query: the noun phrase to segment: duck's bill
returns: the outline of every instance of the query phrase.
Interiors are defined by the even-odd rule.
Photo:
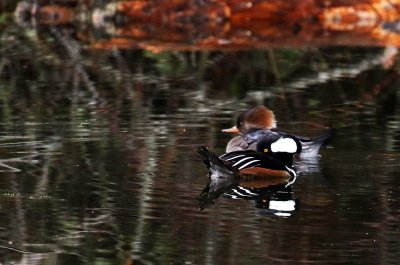
[[[222,132],[235,133],[239,133],[239,131],[237,127],[235,126],[232,127],[227,129],[223,129]]]

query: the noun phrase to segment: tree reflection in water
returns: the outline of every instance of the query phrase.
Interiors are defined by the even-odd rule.
[[[399,246],[393,239],[398,233],[398,186],[400,137],[398,98],[399,73],[396,56],[389,68],[382,67],[388,49],[347,47],[305,47],[231,52],[211,51],[154,53],[142,50],[91,50],[82,45],[73,26],[24,28],[0,21],[1,30],[0,61],[0,223],[0,262],[39,264],[45,262],[58,264],[129,263],[255,264],[276,261],[291,264],[294,260],[311,263],[351,262],[396,263],[399,256]],[[334,124],[338,129],[337,141],[315,161],[307,161],[302,175],[291,189],[266,185],[247,186],[242,183],[212,185],[199,196],[205,198],[205,206],[220,194],[242,194],[244,189],[255,194],[251,202],[218,198],[218,203],[200,212],[193,204],[207,181],[203,166],[194,155],[197,146],[207,145],[222,153],[227,140],[219,131],[232,124],[238,112],[256,104],[265,104],[275,111],[281,128],[291,132],[311,135],[320,131],[319,124]],[[291,218],[278,218],[264,207],[275,208],[286,207],[273,213],[292,214]],[[227,186],[238,190],[232,193],[222,188]]]

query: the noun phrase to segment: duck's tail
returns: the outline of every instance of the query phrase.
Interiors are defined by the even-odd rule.
[[[231,175],[236,172],[232,169],[227,167],[219,157],[215,154],[208,150],[208,148],[207,148],[203,146],[199,147],[197,153],[198,151],[199,156],[203,159],[204,164],[209,168],[211,176],[216,174],[218,176],[226,174]]]
[[[335,129],[333,128],[329,128],[319,136],[313,139],[309,138],[297,137],[300,141],[302,146],[302,150],[300,154],[300,157],[305,158],[310,157],[314,157],[318,155],[321,148],[327,145],[329,141],[335,133]]]

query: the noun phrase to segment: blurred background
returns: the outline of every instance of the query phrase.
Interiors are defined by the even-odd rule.
[[[394,264],[400,259],[399,245],[400,123],[399,90],[400,80],[398,47],[400,9],[396,1],[341,1],[331,4],[320,1],[177,1],[152,1],[48,0],[23,1],[7,0],[0,4],[0,264],[254,264],[335,263]],[[318,158],[296,165],[302,173],[284,198],[266,186],[259,191],[261,197],[235,200],[220,193],[201,211],[197,199],[209,181],[206,168],[195,154],[198,146],[205,145],[217,153],[223,153],[230,136],[220,131],[234,124],[237,116],[244,110],[262,104],[275,111],[280,130],[311,137],[318,135],[328,126],[336,127],[336,136]],[[295,201],[296,207],[284,214],[271,211],[272,200]]]

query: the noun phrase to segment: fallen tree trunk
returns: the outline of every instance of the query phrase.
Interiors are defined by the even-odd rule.
[[[36,8],[32,16],[37,19],[39,24],[57,24],[82,23],[79,18],[84,17],[97,28],[102,28],[111,36],[110,40],[96,42],[91,46],[97,48],[108,48],[112,47],[127,48],[142,48],[156,51],[171,50],[197,50],[240,49],[297,46],[347,45],[390,46],[400,46],[400,27],[398,22],[400,18],[400,0],[383,0],[337,1],[333,4],[320,0],[294,0],[290,1],[274,0],[195,0],[191,1],[183,0],[145,0],[140,1],[126,1],[114,2],[103,7],[95,9],[90,16],[81,16],[70,7],[51,4]],[[23,13],[21,8],[16,12],[16,16]]]

